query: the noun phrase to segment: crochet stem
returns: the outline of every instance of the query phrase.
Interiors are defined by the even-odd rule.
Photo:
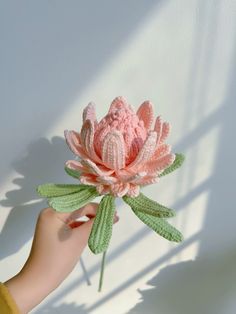
[[[101,265],[100,274],[99,285],[98,292],[101,292],[102,288],[104,274],[105,262],[106,255],[106,251],[104,252],[103,253]]]

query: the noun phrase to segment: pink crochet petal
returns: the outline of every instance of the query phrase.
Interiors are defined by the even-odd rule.
[[[140,187],[141,186],[137,185],[130,184],[130,186],[129,190],[126,195],[132,197],[137,197],[139,195],[140,191]]]
[[[160,144],[162,145],[158,145],[151,159],[151,160],[155,160],[163,156],[168,154],[168,152],[169,154],[171,150],[171,146],[167,144]]]
[[[110,189],[112,194],[117,197],[122,197],[129,191],[129,187],[130,187],[129,183],[124,183],[126,184],[121,183],[117,184],[111,185]]]
[[[118,179],[114,177],[110,176],[100,176],[98,177],[97,178],[97,182],[101,183],[105,185],[110,185],[114,184],[118,182]]]
[[[80,142],[80,137],[78,133],[74,131],[70,131],[66,130],[64,132],[64,137],[65,135],[66,142],[71,151],[76,155],[82,158],[86,158],[88,157],[85,151],[81,145]]]
[[[97,155],[94,149],[94,122],[89,120],[86,120],[83,125],[81,131],[81,141],[84,148],[86,150],[88,154],[95,162],[102,163],[100,158]]]
[[[163,121],[161,117],[162,116],[158,116],[156,120],[154,129],[157,133],[158,134],[157,141],[157,145],[163,143],[165,141],[169,134],[171,129],[171,125],[167,122],[163,122]]]
[[[66,139],[71,140],[74,145],[77,146],[75,145],[80,145],[81,143],[80,136],[78,132],[71,130],[72,131],[64,130],[64,134]]]
[[[137,180],[137,182],[134,183],[141,186],[143,186],[151,184],[156,183],[161,179],[156,175],[158,174],[152,174],[154,175],[150,175],[140,179],[141,180]]]
[[[130,147],[129,152],[129,159],[127,160],[127,164],[129,164],[134,161],[134,160],[138,154],[143,145],[144,142],[142,138],[140,137],[138,137],[133,139],[131,145],[128,147]],[[126,152],[128,150],[127,148]]]
[[[96,186],[96,189],[99,194],[104,195],[110,193],[110,186],[107,186],[100,184]]]
[[[81,164],[85,167],[90,170],[90,173],[92,173],[98,176],[106,176],[111,175],[114,171],[115,170],[110,170],[101,165],[97,165],[92,161],[88,159],[83,159],[82,161],[81,159]]]
[[[111,104],[109,112],[98,124],[96,120],[95,107],[93,103],[89,103],[83,113],[83,125],[80,134],[74,131],[65,131],[65,136],[68,145],[73,152],[80,157],[80,161],[75,160],[67,162],[67,167],[79,171],[82,183],[96,186],[100,194],[105,194],[109,193],[115,196],[121,197],[127,194],[135,198],[139,193],[139,185],[144,185],[153,183],[159,180],[159,176],[167,167],[173,163],[175,155],[171,153],[171,147],[164,143],[170,131],[170,124],[162,121],[161,116],[157,117],[155,124],[154,131],[150,131],[151,125],[153,121],[153,107],[150,101],[146,101],[142,103],[136,114],[125,98],[120,96],[115,98]]]
[[[105,137],[110,131],[110,127],[109,125],[105,125],[107,126],[95,133],[94,138],[94,145],[96,154],[101,158],[102,153],[101,150],[101,143],[103,143]]]
[[[117,176],[120,177],[124,176],[128,176],[136,174],[136,172],[130,170],[126,168],[122,169],[116,171]]]
[[[128,167],[128,169],[132,169],[136,168],[147,161],[151,158],[155,150],[157,137],[157,133],[154,131],[150,131],[144,144],[142,148],[139,152],[136,158]]]
[[[145,172],[139,172],[139,173],[131,175],[126,175],[120,176],[118,177],[120,181],[126,183],[130,182],[134,182],[138,179],[142,178],[146,175],[148,174]]]
[[[89,173],[89,169],[85,166],[81,164],[81,162],[74,160],[68,160],[65,164],[67,167],[73,170],[78,171]]]
[[[83,184],[96,186],[97,185],[96,178],[98,178],[94,175],[90,174],[82,174],[80,177],[80,182]]]
[[[97,121],[96,116],[95,108],[95,104],[92,102],[90,102],[85,108],[83,111],[83,123],[87,120],[89,120],[95,122]]]
[[[145,126],[147,130],[150,130],[152,124],[154,119],[153,105],[152,104],[150,101],[146,101],[142,103],[137,112],[137,114],[138,118],[144,122],[144,126]]]
[[[102,160],[105,165],[109,168],[112,169],[117,170],[121,169],[125,167],[125,147],[124,140],[122,134],[118,131],[115,130],[110,133],[108,133],[104,139],[102,146]]]
[[[127,107],[128,106],[127,99],[126,101],[125,97],[121,96],[119,96],[115,98],[112,102],[110,106],[109,112],[107,113],[111,113],[111,111],[118,109],[120,109],[124,107]]]
[[[175,154],[174,154],[171,153],[164,156],[163,156],[156,160],[150,161],[144,164],[142,168],[143,169],[147,172],[151,174],[151,173],[155,172],[159,172],[170,166],[174,161],[175,159]]]
[[[167,122],[164,122],[162,126],[162,132],[160,137],[159,142],[162,143],[165,141],[169,134],[171,129],[171,125]]]
[[[162,120],[161,116],[158,116],[156,119],[154,129],[157,133],[157,144],[158,144],[161,137],[162,131],[163,120]]]

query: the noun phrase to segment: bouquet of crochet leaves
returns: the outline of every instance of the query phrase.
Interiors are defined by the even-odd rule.
[[[180,242],[184,239],[178,230],[168,223],[166,219],[175,216],[174,210],[168,208],[145,196],[141,191],[142,187],[158,182],[161,177],[170,173],[181,166],[184,160],[183,154],[171,152],[171,146],[165,143],[170,131],[170,124],[162,120],[161,116],[157,117],[154,124],[154,115],[152,103],[148,101],[143,102],[136,113],[124,97],[119,96],[113,100],[107,115],[99,123],[96,118],[95,107],[93,103],[89,103],[83,112],[83,124],[80,132],[65,130],[65,139],[70,149],[76,156],[76,160],[68,160],[65,164],[65,170],[67,174],[80,181],[79,184],[45,184],[37,186],[37,191],[39,195],[48,199],[49,206],[60,212],[71,212],[82,207],[97,197],[102,196],[89,238],[88,245],[93,254],[103,253],[99,290],[101,290],[105,256],[112,234],[113,220],[115,212],[115,198],[118,197],[128,204],[136,216],[145,224],[161,236],[170,241]]]

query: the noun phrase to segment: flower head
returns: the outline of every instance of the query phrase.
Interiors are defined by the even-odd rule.
[[[149,184],[157,182],[161,173],[175,161],[175,154],[171,153],[171,147],[165,141],[169,134],[170,130],[170,124],[162,120],[160,116],[157,117],[153,128],[151,130],[154,118],[153,107],[151,101],[146,101],[142,103],[137,112],[128,104],[125,98],[120,96],[115,98],[111,104],[108,114],[98,123],[96,118],[95,107],[93,103],[89,103],[83,113],[83,124],[80,132],[65,130],[65,137],[68,145],[74,154],[79,157],[79,160],[70,160],[66,162],[66,166],[70,169],[81,172],[80,181],[85,184],[95,186],[99,194],[111,194],[118,197],[128,196],[135,197],[139,195],[140,187]]]

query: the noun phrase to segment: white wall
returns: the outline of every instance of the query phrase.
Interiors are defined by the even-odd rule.
[[[93,286],[87,286],[80,263],[66,281],[32,313],[53,313],[132,314],[136,313],[181,314],[232,314],[236,312],[235,231],[236,210],[235,189],[236,184],[234,164],[236,157],[235,141],[236,91],[235,87],[236,71],[236,0],[197,0],[83,1],[52,1],[0,1],[0,43],[1,47],[0,96],[0,141],[1,145],[0,180],[0,281],[5,280],[20,270],[29,252],[36,218],[41,208],[47,204],[36,197],[35,186],[45,182],[73,182],[63,171],[64,161],[72,157],[63,140],[63,129],[80,129],[82,108],[92,99],[96,104],[100,118],[104,115],[112,99],[118,95],[124,95],[135,107],[148,98],[154,103],[156,112],[172,123],[172,133],[169,139],[174,151],[186,153],[186,162],[181,170],[162,179],[160,183],[146,188],[146,194],[179,211],[172,223],[184,233],[185,240],[181,245],[169,243],[155,234],[138,221],[125,205],[118,202],[118,212],[121,218],[114,230],[106,267],[104,289],[101,294],[97,293],[100,257],[92,255],[87,249],[82,258]]]

